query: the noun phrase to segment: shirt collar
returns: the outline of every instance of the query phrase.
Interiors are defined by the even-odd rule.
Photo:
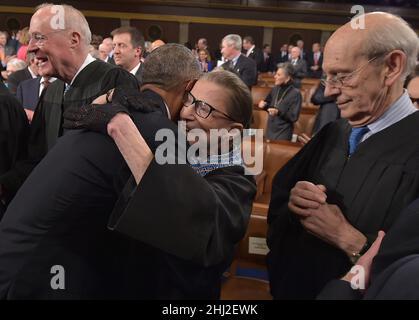
[[[32,77],[33,78],[37,78],[38,76],[33,72],[29,66],[28,65],[28,70]]]
[[[73,78],[70,84],[70,86],[71,86],[78,75],[83,69],[91,63],[95,61],[97,59],[93,58],[90,54],[88,54],[85,60]]]
[[[388,109],[382,116],[372,123],[367,126],[370,131],[363,137],[362,141],[374,134],[379,132],[396,123],[415,112],[418,111],[412,103],[406,89],[404,92]]]
[[[141,62],[139,62],[137,66],[133,68],[130,72],[131,74],[135,75],[139,68],[140,68],[141,64]]]
[[[238,60],[241,55],[241,53],[238,54],[238,55],[231,60],[233,64],[233,66],[235,66]]]
[[[252,51],[255,47],[255,45],[253,45],[248,51],[247,49],[246,56],[249,56]]]

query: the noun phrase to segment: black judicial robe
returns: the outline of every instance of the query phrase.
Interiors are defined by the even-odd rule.
[[[33,169],[45,155],[55,144],[58,138],[63,134],[62,125],[62,114],[65,109],[69,107],[80,106],[91,103],[94,99],[119,85],[130,86],[138,88],[138,83],[134,76],[121,68],[115,66],[102,61],[96,60],[88,65],[79,73],[68,91],[64,94],[65,85],[63,81],[57,80],[50,85],[41,99],[36,109],[31,125],[28,149],[28,159],[18,162],[12,170],[0,177],[0,184],[4,185],[11,192],[15,193]]]
[[[328,203],[338,205],[349,222],[357,229],[367,236],[369,243],[373,242],[379,230],[387,231],[393,224],[402,209],[419,196],[419,122],[419,113],[415,112],[401,121],[372,136],[358,146],[354,154],[348,159],[348,139],[351,129],[344,118],[324,127],[275,177],[273,182],[272,197],[268,214],[268,245],[270,249],[267,260],[272,294],[277,299],[313,299],[329,280],[343,276],[349,269],[351,265],[345,253],[313,236],[304,230],[295,214],[290,212],[287,205],[291,188],[299,181],[304,180],[327,186]]]
[[[16,98],[7,92],[5,93],[0,93],[0,175],[8,171],[17,161],[26,158],[26,144],[29,133],[29,124],[25,113],[21,105]],[[4,193],[6,200],[10,200],[12,194],[5,188]]]
[[[244,177],[240,167],[229,168],[216,170],[205,179],[199,178],[187,165],[181,166],[177,177],[174,165],[157,167],[153,163],[144,177],[144,192],[135,196],[136,202],[142,195],[147,197],[138,212],[144,225],[137,227],[145,233],[144,239],[133,239],[119,232],[112,232],[107,227],[111,212],[120,193],[128,178],[129,169],[112,140],[108,137],[96,133],[73,130],[64,135],[33,171],[13,200],[0,224],[0,298],[17,299],[62,299],[139,298],[144,299],[195,298],[214,298],[218,296],[221,274],[230,260],[234,243],[244,235],[255,190],[254,179]],[[134,121],[153,152],[159,143],[153,137],[158,128],[172,129],[176,136],[177,126],[160,113],[141,114],[132,111]],[[52,278],[51,269],[53,265],[61,265],[65,270],[65,290],[52,290],[50,283]],[[189,186],[191,195],[177,189],[182,186]],[[172,209],[165,212],[156,211],[166,208]],[[169,206],[175,204],[180,207],[174,208]],[[128,207],[128,213],[134,208]],[[198,209],[191,213],[191,208]]]
[[[348,282],[336,279],[329,282],[318,297],[318,299],[364,299],[368,300],[397,299],[419,299],[419,235],[418,231],[419,225],[419,199],[417,199],[402,212],[397,220],[385,236],[381,244],[380,249],[373,261],[370,276],[370,284],[363,295],[357,290],[353,290]]]

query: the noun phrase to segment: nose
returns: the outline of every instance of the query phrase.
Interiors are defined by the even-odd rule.
[[[36,40],[35,40],[31,38],[28,44],[28,46],[27,51],[30,52],[36,52],[39,48],[36,44]]]
[[[181,110],[180,112],[180,116],[181,120],[185,120],[186,121],[190,120],[194,120],[194,106],[186,106],[184,105]]]
[[[326,83],[325,87],[324,94],[325,97],[336,96],[339,94],[340,90],[340,89],[337,88]]]

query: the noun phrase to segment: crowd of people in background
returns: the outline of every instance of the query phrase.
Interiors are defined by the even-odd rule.
[[[83,13],[70,6],[64,6],[68,27],[63,33],[50,31],[51,3],[37,7],[29,26],[12,33],[0,31],[0,126],[5,131],[0,159],[0,299],[38,298],[67,299],[117,298],[216,299],[220,297],[221,277],[233,260],[235,247],[245,235],[256,190],[255,180],[245,174],[242,159],[236,164],[233,143],[223,154],[218,141],[211,155],[226,162],[209,165],[191,162],[164,166],[156,162],[156,150],[161,144],[154,139],[157,130],[166,129],[180,136],[176,120],[186,121],[186,133],[198,128],[208,135],[211,129],[234,130],[240,134],[249,127],[255,110],[268,113],[266,138],[270,140],[291,140],[303,104],[302,87],[305,78],[317,79],[319,84],[312,96],[313,103],[320,106],[313,135],[305,136],[302,150],[274,176],[268,214],[268,268],[272,296],[278,299],[308,299],[332,297],[342,291],[342,282],[333,283],[358,263],[369,268],[375,255],[371,283],[380,286],[376,277],[407,256],[417,265],[419,248],[409,241],[412,219],[398,218],[418,211],[419,179],[418,112],[419,93],[418,48],[417,35],[403,19],[387,13],[370,13],[365,16],[369,27],[365,33],[352,29],[348,23],[338,29],[323,46],[316,41],[309,52],[301,38],[292,44],[284,43],[276,57],[272,53],[272,44],[257,47],[258,40],[248,35],[226,34],[215,51],[209,46],[206,38],[197,39],[196,44],[168,44],[162,39],[148,39],[135,27],[123,26],[104,36],[92,35]],[[70,267],[73,272],[67,291],[52,291],[49,285],[50,267],[58,259]],[[268,95],[255,105],[251,93],[262,73],[272,75],[274,83]],[[403,232],[403,248],[397,247],[394,225]],[[377,41],[376,33],[387,36],[385,43]],[[346,289],[351,278],[348,274],[342,280]],[[385,233],[380,230],[390,231],[379,251]],[[381,296],[370,291],[365,297]],[[410,296],[419,297],[417,287]]]

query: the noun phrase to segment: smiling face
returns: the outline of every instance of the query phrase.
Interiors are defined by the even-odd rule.
[[[368,64],[368,58],[359,54],[363,43],[361,37],[353,37],[350,29],[344,29],[336,32],[335,36],[330,39],[325,48],[323,68],[328,79],[337,76],[344,76],[356,70],[361,70],[348,79],[347,84],[340,89],[327,85],[325,91],[325,96],[334,96],[341,113],[342,117],[348,119],[351,124],[364,123],[370,122],[370,119],[376,118],[382,111],[383,104],[382,97],[385,93],[386,88],[384,84],[383,63],[376,60]]]
[[[180,116],[181,120],[185,121],[186,123],[187,130],[196,129],[201,129],[209,134],[209,130],[212,129],[230,128],[233,121],[229,119],[221,113],[229,114],[228,105],[229,97],[227,91],[216,83],[204,80],[198,80],[193,88],[191,92],[195,99],[203,101],[215,108],[206,119],[201,117],[196,114],[194,106],[184,106],[181,111]]]
[[[50,21],[52,18],[51,7],[46,7],[39,10],[33,15],[31,19],[29,33],[33,37],[34,34],[45,35],[47,38],[42,45],[37,45],[34,39],[29,42],[28,52],[34,52],[38,61],[39,73],[46,76],[55,77],[59,77],[66,74],[66,70],[72,67],[68,65],[70,60],[69,56],[70,54],[71,39],[67,30],[53,30],[50,25]]]

